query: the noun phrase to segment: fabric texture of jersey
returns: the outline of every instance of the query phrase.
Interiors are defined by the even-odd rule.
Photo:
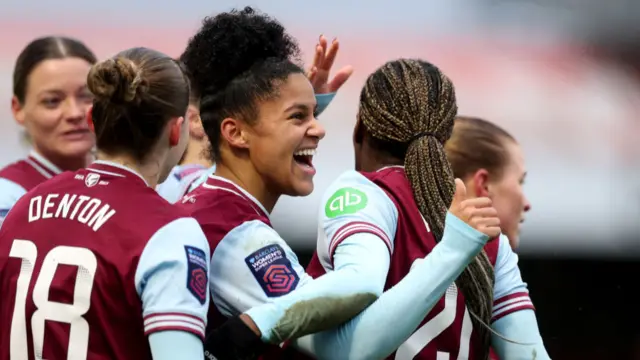
[[[3,290],[3,299],[0,303],[0,320],[5,330],[0,333],[0,359],[61,359],[72,358],[151,359],[151,352],[147,336],[160,331],[173,330],[189,333],[201,338],[204,334],[208,305],[208,276],[210,253],[207,241],[197,223],[164,200],[137,174],[126,168],[113,163],[97,162],[86,169],[64,173],[37,187],[23,196],[9,213],[0,231],[0,253],[9,255],[0,259],[0,286]]]
[[[412,190],[402,167],[389,167],[373,173],[346,172],[331,185],[323,199],[324,208],[321,214],[317,252],[306,271],[311,275],[317,277],[333,269],[333,256],[340,243],[350,236],[360,233],[374,234],[389,250],[391,261],[385,287],[386,291],[403,279],[415,263],[428,255],[436,244],[428,224],[421,215],[413,198]],[[429,313],[415,333],[389,359],[435,359],[437,355],[446,353],[453,358],[463,358],[474,359],[473,344],[477,339],[469,326],[470,322],[463,295],[453,283],[444,295]],[[493,322],[516,311],[534,308],[525,285],[522,281],[517,264],[517,257],[504,239],[487,243],[485,250],[495,270]],[[447,318],[446,326],[441,326],[443,316]]]
[[[32,151],[27,158],[11,164],[0,170],[0,226],[3,219],[11,208],[21,196],[41,183],[60,173],[61,170],[45,158],[34,151]]]

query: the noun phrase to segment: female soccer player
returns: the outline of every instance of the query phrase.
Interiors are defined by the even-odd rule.
[[[95,131],[99,159],[85,169],[61,174],[26,193],[9,212],[0,231],[0,253],[9,255],[0,257],[0,285],[4,291],[0,309],[0,322],[8,329],[0,335],[0,359],[88,359],[97,358],[132,359],[202,359],[204,355],[202,345],[209,299],[208,276],[210,253],[206,239],[195,220],[186,216],[159,196],[154,188],[179,160],[187,144],[188,126],[184,119],[189,99],[189,81],[176,61],[159,52],[144,48],[132,48],[93,66],[88,74],[88,86],[94,97],[88,123]]]
[[[453,83],[434,66],[424,61],[402,59],[387,63],[369,76],[361,93],[358,118],[354,133],[354,143],[357,172],[346,172],[331,185],[324,197],[317,254],[307,270],[315,276],[335,271],[335,265],[348,253],[352,261],[377,264],[380,270],[364,274],[350,281],[364,282],[395,289],[420,269],[420,276],[429,277],[420,295],[413,295],[414,307],[398,316],[399,321],[414,321],[414,326],[397,326],[393,332],[382,332],[354,337],[353,342],[359,353],[383,346],[395,353],[391,358],[400,360],[448,358],[469,359],[487,359],[492,344],[500,359],[548,358],[539,333],[532,303],[519,272],[516,255],[512,252],[506,236],[486,245],[470,263],[446,261],[442,245],[449,241],[445,236],[450,220],[447,210],[454,198],[454,176],[445,154],[444,145],[451,135],[457,110]],[[448,288],[437,288],[437,278],[446,276],[448,267],[464,269]],[[378,324],[355,318],[361,328],[374,327]],[[447,246],[450,252],[461,252],[465,249],[452,243]],[[366,310],[371,311],[383,301],[379,300]],[[363,250],[351,251],[355,245]]]
[[[243,358],[251,347],[227,335],[242,332],[242,325],[235,316],[246,311],[242,317],[265,342],[276,344],[302,335],[336,327],[360,312],[381,294],[384,284],[359,280],[371,271],[377,272],[378,264],[352,266],[351,259],[336,263],[336,271],[313,281],[303,270],[291,248],[271,227],[269,214],[281,195],[306,196],[313,190],[313,155],[325,131],[314,116],[316,102],[311,84],[301,68],[291,61],[298,52],[297,46],[276,21],[247,8],[206,19],[200,31],[191,39],[183,59],[202,89],[200,114],[212,147],[212,155],[217,165],[216,173],[180,203],[200,222],[212,249],[211,283],[213,304],[210,314],[211,324],[216,327],[224,317],[231,318],[221,339],[213,337],[212,344],[236,343],[238,352],[215,353],[220,347],[213,347],[213,353],[218,359]],[[474,217],[483,221],[476,222],[456,205],[454,213],[474,226],[470,226],[453,216],[444,243],[458,245],[461,249],[444,257],[450,266],[440,276],[445,283],[431,281],[444,291],[489,239],[499,234],[498,220],[490,211],[478,210]],[[415,305],[405,298],[413,298],[412,292],[422,285],[422,276],[382,296],[386,299],[377,311],[365,311],[361,318],[379,323],[384,319],[389,326],[399,321],[386,313],[384,304],[402,304],[409,309]],[[346,327],[344,336],[340,331],[334,336],[313,338],[307,349],[323,358],[338,359],[350,353],[353,338],[348,335],[359,327]],[[486,199],[466,202],[465,208],[487,207]],[[364,359],[378,358],[387,354],[375,351],[361,353]],[[368,332],[380,332],[377,327],[368,327]],[[330,351],[321,344],[335,344]],[[418,322],[407,331],[407,338]],[[268,350],[277,353],[279,348]]]
[[[210,146],[202,125],[199,114],[200,98],[199,90],[192,86],[192,98],[187,115],[190,125],[190,138],[188,147],[179,165],[174,168],[166,181],[158,186],[157,191],[171,203],[175,203],[188,193],[206,181],[209,175],[215,173],[215,164],[213,164],[207,151]],[[313,62],[307,75],[314,88],[317,102],[316,116],[320,115],[328,106],[341,86],[348,80],[353,71],[352,66],[346,66],[339,70],[329,82],[329,75],[339,49],[339,43],[336,38],[329,44],[326,38],[321,35],[315,49]]]
[[[11,103],[13,115],[17,122],[25,128],[33,147],[29,157],[0,169],[0,222],[19,197],[40,183],[65,170],[75,171],[86,166],[88,156],[94,144],[94,138],[87,127],[86,114],[93,98],[87,87],[87,75],[92,64],[96,63],[96,57],[84,44],[74,39],[63,37],[43,37],[35,40],[28,44],[18,57],[13,74],[13,97]]]
[[[470,195],[475,196],[482,196],[491,198],[500,218],[502,233],[508,237],[512,248],[517,249],[519,242],[520,225],[523,221],[525,213],[530,210],[531,206],[523,191],[523,186],[526,176],[526,169],[522,150],[513,136],[500,127],[488,121],[479,118],[458,116],[454,122],[453,136],[445,143],[445,151],[452,168],[455,177],[461,178],[465,183]]]

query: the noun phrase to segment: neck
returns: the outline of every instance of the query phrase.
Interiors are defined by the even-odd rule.
[[[181,162],[182,165],[188,164],[193,165],[200,165],[207,168],[211,167],[214,164],[209,159],[206,153],[207,147],[205,142],[199,140],[194,142],[193,140],[188,143],[187,149],[183,158]]]
[[[77,157],[71,157],[59,156],[51,154],[46,154],[36,149],[35,150],[36,152],[45,158],[61,170],[64,171],[75,171],[86,167],[88,163],[88,158],[87,154]]]
[[[108,161],[127,167],[142,176],[150,187],[155,188],[159,181],[161,169],[159,161],[150,160],[143,163],[136,161],[132,156],[124,154],[113,155],[109,155],[99,151],[97,158],[99,160]]]
[[[360,160],[360,171],[369,172],[374,172],[388,166],[404,165],[404,160],[397,158],[370,146],[368,141],[364,141],[360,146],[362,146],[356,152]]]
[[[275,194],[268,190],[266,185],[259,174],[255,170],[250,163],[243,164],[243,162],[239,160],[235,169],[232,169],[221,162],[217,162],[215,175],[224,178],[233,182],[245,190],[260,202],[269,213],[271,213],[281,194]]]

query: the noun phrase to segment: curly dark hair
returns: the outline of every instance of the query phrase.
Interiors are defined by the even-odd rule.
[[[219,161],[220,122],[227,117],[237,117],[249,123],[255,121],[257,113],[256,101],[270,99],[277,95],[278,86],[294,73],[303,73],[299,57],[300,51],[296,40],[286,33],[284,28],[277,20],[246,6],[242,11],[236,9],[210,17],[205,18],[199,31],[190,39],[186,48],[180,59],[187,67],[193,80],[194,91],[201,95],[200,111],[204,129],[211,142],[212,152],[212,160]]]

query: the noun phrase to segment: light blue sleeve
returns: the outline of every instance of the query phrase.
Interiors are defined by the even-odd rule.
[[[374,242],[383,244],[387,250],[385,256],[386,260],[381,263],[380,256],[369,258],[363,256],[358,264],[368,267],[387,264],[392,251],[398,220],[398,211],[395,205],[382,189],[358,172],[354,171],[346,171],[333,182],[325,192],[322,198],[318,221],[319,225],[317,245],[317,253],[320,261],[326,270],[337,270],[333,263],[340,257],[336,253],[344,241],[355,234],[370,234],[374,236],[366,238]],[[384,286],[388,265],[386,265],[383,279],[380,287]],[[349,242],[348,246],[354,247],[353,242]],[[363,242],[362,246],[369,246]]]
[[[529,296],[526,284],[523,282],[518,265],[518,256],[512,250],[507,237],[501,234],[495,269],[494,302],[492,320],[492,328],[503,337],[493,334],[492,341],[494,348],[500,359],[549,359],[540,335],[532,301]],[[503,338],[514,341],[520,344],[507,341]]]
[[[319,359],[382,359],[397,350],[412,334],[428,313],[469,263],[488,241],[488,237],[472,228],[451,214],[447,214],[444,237],[424,259],[417,260],[403,280],[387,291],[375,302],[356,317],[342,326],[336,329],[304,337],[294,342],[295,346],[307,353],[315,356]],[[358,262],[359,254],[353,253],[349,257]],[[380,331],[392,327],[394,331]]]
[[[529,309],[512,313],[493,322],[492,327],[494,330],[508,339],[514,341],[519,342],[519,344],[508,341],[494,334],[492,336],[492,345],[494,350],[500,359],[527,360],[531,359],[542,360],[546,360],[550,358],[544,346],[539,330],[534,310]]]
[[[316,116],[318,116],[323,112],[324,112],[333,99],[335,97],[336,93],[327,93],[325,94],[317,94],[315,95],[317,103]]]
[[[194,359],[201,360],[204,358],[204,354],[202,342],[199,338],[189,333],[178,331],[163,331],[154,333],[149,336],[149,342],[153,360],[172,360],[179,359],[190,360]]]
[[[0,178],[0,227],[3,221],[11,207],[16,203],[19,198],[23,196],[27,192],[24,188],[17,184],[4,178]]]
[[[209,300],[208,276],[210,256],[209,245],[196,220],[189,218],[180,218],[166,225],[156,232],[148,242],[141,255],[135,275],[135,286],[142,302],[145,335],[163,331],[174,330],[190,333],[202,339],[204,338]],[[202,343],[198,345],[202,350]]]
[[[306,273],[293,252],[287,244],[272,228],[258,220],[246,222],[229,232],[222,240],[213,252],[210,281],[213,302],[223,315],[234,316],[244,312],[252,318],[262,333],[264,342],[277,343],[306,334],[332,328],[353,317],[376,298],[374,293],[382,292],[382,287],[371,290],[369,282],[358,283],[351,280],[361,279],[364,275],[352,270],[314,280]],[[388,250],[381,244],[384,256],[388,257]]]

